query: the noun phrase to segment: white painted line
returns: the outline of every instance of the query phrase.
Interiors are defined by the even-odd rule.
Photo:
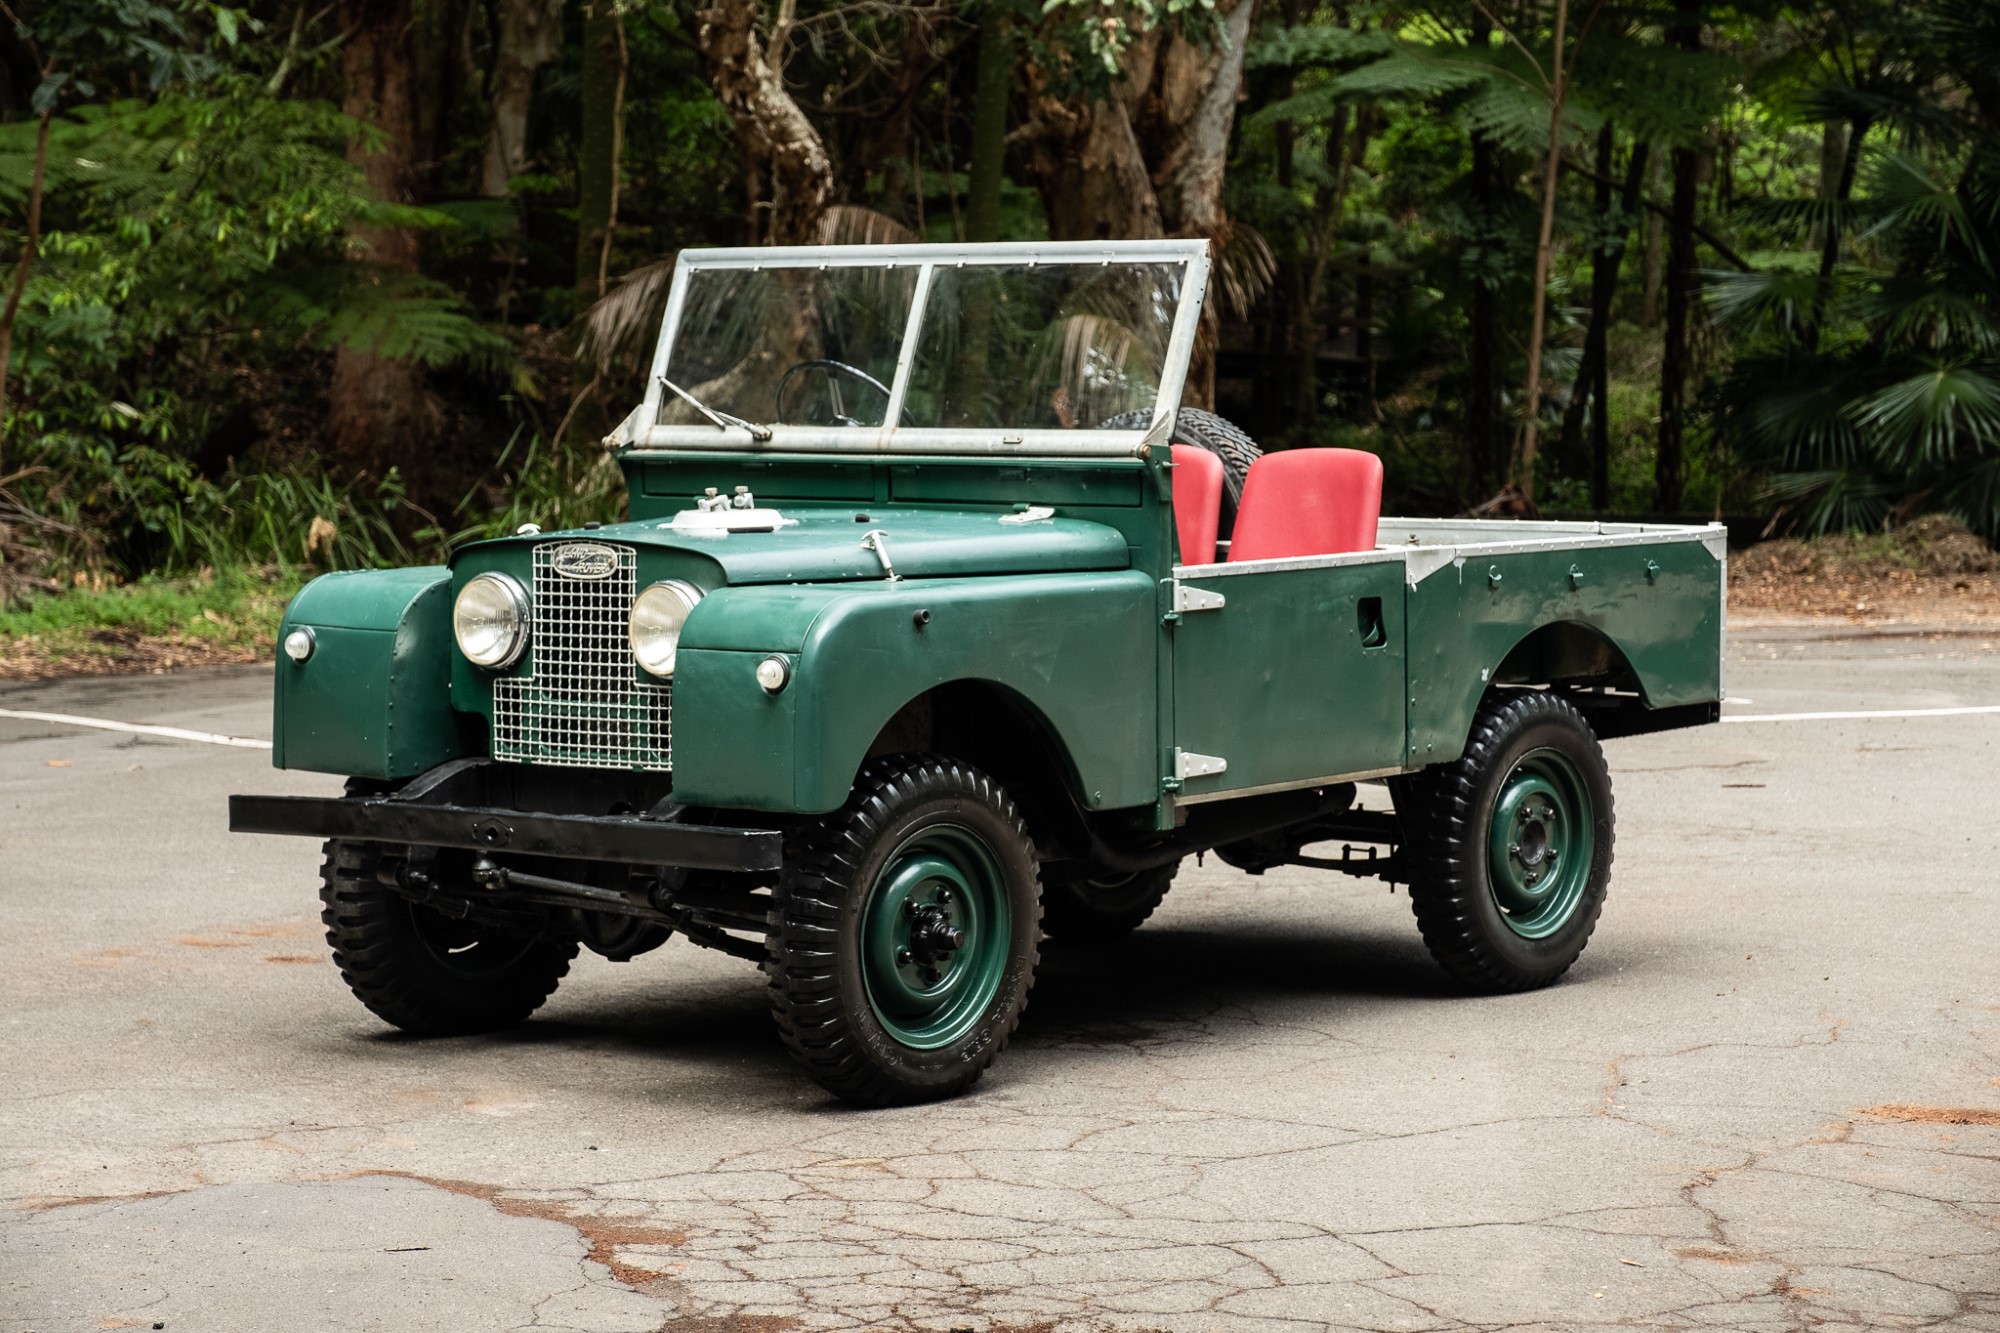
[[[1722,716],[1721,721],[1727,723],[1750,723],[1818,720],[1852,720],[1959,716],[1985,714],[2000,714],[2000,705],[1920,709],[1809,712],[1780,714]]]
[[[117,732],[147,735],[239,748],[271,749],[271,741],[236,737],[171,727],[127,723],[109,720],[51,713],[0,709],[0,718],[50,723]]]

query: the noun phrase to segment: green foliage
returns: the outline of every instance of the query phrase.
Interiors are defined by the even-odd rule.
[[[9,641],[36,640],[47,650],[87,648],[94,633],[109,630],[156,637],[183,636],[223,646],[255,647],[272,639],[285,604],[303,583],[302,575],[227,568],[185,578],[147,577],[129,585],[87,584],[54,596],[30,597],[14,608],[0,608],[0,652]]]
[[[1876,527],[1924,508],[1946,509],[1989,540],[2000,536],[2000,187],[2000,127],[1946,88],[1901,82],[1896,97],[1877,89],[1863,100],[1843,85],[1812,105],[1924,130],[1870,152],[1859,198],[1840,208],[1815,199],[1782,201],[1756,210],[1768,224],[1827,228],[1846,239],[1854,260],[1824,279],[1816,269],[1715,277],[1709,303],[1745,340],[1727,394],[1731,425],[1754,457],[1774,470],[1768,493],[1811,528]],[[1946,7],[1950,15],[1991,41],[2000,39],[2000,18],[1985,9]]]

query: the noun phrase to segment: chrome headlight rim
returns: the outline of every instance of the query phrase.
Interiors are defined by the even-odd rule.
[[[661,679],[671,679],[675,671],[679,641],[687,619],[704,595],[698,587],[678,578],[655,581],[641,589],[634,598],[628,613],[628,645],[638,666],[648,674]],[[641,618],[657,595],[671,598],[679,607],[677,621],[668,632],[649,625],[643,632],[646,637],[642,640]]]
[[[468,579],[454,599],[453,614],[454,640],[462,655],[475,666],[494,671],[505,670],[520,660],[531,638],[532,624],[532,601],[526,588],[516,579],[504,573],[489,571]],[[486,588],[498,589],[511,623],[495,646],[478,650],[468,645],[465,621],[466,602],[469,595]]]

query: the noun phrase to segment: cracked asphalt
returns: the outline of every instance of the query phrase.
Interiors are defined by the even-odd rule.
[[[318,937],[314,846],[223,832],[227,793],[335,791],[335,778],[270,772],[260,753],[0,719],[0,1330],[514,1329],[766,1333],[795,1328],[1019,1331],[2000,1328],[2000,715],[1729,725],[1609,743],[1620,821],[1613,891],[1595,941],[1564,983],[1532,995],[1474,1000],[1451,994],[1421,948],[1404,898],[1373,882],[1295,869],[1250,879],[1216,863],[1189,868],[1155,921],[1115,948],[1050,947],[1021,1035],[974,1094],[946,1105],[861,1113],[833,1105],[785,1063],[753,968],[681,942],[622,966],[586,956],[534,1023],[497,1038],[416,1042],[389,1033],[345,993]],[[1729,654],[1734,713],[2000,704],[2000,639],[1974,634],[1839,637],[1778,625],[1737,631]],[[5,688],[0,706],[267,736],[265,674],[255,670]]]

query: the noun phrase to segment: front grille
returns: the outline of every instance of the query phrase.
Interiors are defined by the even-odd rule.
[[[533,627],[528,674],[495,682],[492,756],[496,759],[571,767],[671,770],[671,687],[640,680],[629,645],[627,620],[637,586],[633,549],[601,543],[550,543],[538,547],[533,554]],[[558,571],[557,562],[563,552],[587,548],[616,553],[616,568],[605,578],[575,578]]]

